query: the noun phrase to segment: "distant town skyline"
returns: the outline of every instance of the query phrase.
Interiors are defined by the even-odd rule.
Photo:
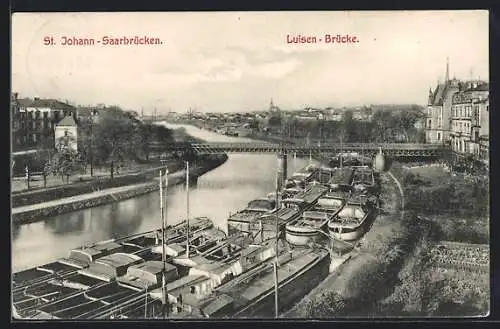
[[[151,113],[155,107],[159,115],[169,111],[184,112],[190,107],[202,112],[228,112],[266,110],[272,97],[275,105],[285,110],[313,107],[336,107],[375,104],[426,104],[429,88],[434,89],[439,80],[444,81],[447,57],[449,58],[450,78],[489,80],[488,11],[419,11],[381,12],[226,12],[186,13],[15,13],[12,18],[12,91],[23,97],[32,97],[66,99],[80,105],[97,104],[118,105],[126,109]],[[61,45],[62,37],[101,40],[105,37],[112,38],[143,36],[160,39],[163,44],[147,45],[106,45],[102,43],[84,46]],[[326,34],[355,37],[357,42],[341,44],[319,42]],[[316,43],[287,43],[292,40],[299,40],[313,36],[317,38]],[[56,44],[43,43],[52,37]]]

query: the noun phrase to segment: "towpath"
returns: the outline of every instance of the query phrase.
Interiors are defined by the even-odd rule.
[[[16,215],[24,213],[47,208],[60,206],[77,202],[86,201],[106,196],[124,192],[140,188],[151,185],[153,181],[148,181],[150,182],[129,185],[120,187],[105,189],[89,193],[49,201],[20,207],[12,208],[12,215]],[[177,180],[181,177],[185,177],[185,170],[182,170],[168,175],[169,180],[173,179]],[[154,180],[158,181],[158,177]]]
[[[376,262],[376,255],[372,253],[359,250],[352,252],[351,259],[344,263],[338,268],[327,276],[324,280],[292,308],[280,316],[283,318],[303,318],[308,317],[308,303],[318,304],[329,292],[336,292],[342,296],[347,297],[357,293],[349,290],[350,283],[357,273],[365,271]],[[385,237],[393,235],[398,228],[403,212],[403,190],[400,183],[392,173],[388,172],[381,176],[381,183],[385,190],[383,199],[385,199],[384,212],[377,217],[371,229],[362,239],[362,243],[369,245],[374,241],[384,241]]]

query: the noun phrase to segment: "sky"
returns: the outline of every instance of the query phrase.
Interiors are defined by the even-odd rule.
[[[307,107],[347,106],[371,104],[410,103],[425,105],[429,89],[445,78],[446,58],[449,57],[450,77],[487,80],[489,71],[488,11],[458,11],[438,11],[290,12],[90,13],[17,13],[12,16],[12,91],[23,97],[55,98],[83,105],[108,104],[151,113],[155,107],[160,114],[170,111],[183,112],[190,108],[204,112],[250,111],[267,109],[271,98],[281,109],[297,109]],[[143,36],[158,38],[163,44],[111,46],[96,42],[106,36],[112,38]],[[356,36],[358,42],[341,44],[323,42],[326,34]],[[63,46],[63,37],[90,38],[96,40],[93,46]],[[317,43],[288,43],[286,39],[298,35],[316,37]],[[54,45],[44,45],[45,37],[54,39]]]

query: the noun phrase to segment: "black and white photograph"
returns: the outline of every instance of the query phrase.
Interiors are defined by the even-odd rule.
[[[483,318],[490,314],[489,57],[489,12],[485,10],[335,11],[76,12],[14,13],[11,17],[10,169],[11,231],[11,317],[14,321],[89,320],[298,319]]]

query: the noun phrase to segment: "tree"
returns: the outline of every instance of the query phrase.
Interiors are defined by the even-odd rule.
[[[281,126],[282,119],[281,116],[279,116],[275,114],[271,114],[268,121],[268,125],[272,127]]]
[[[392,118],[392,113],[388,110],[381,110],[375,112],[372,119],[373,125],[372,135],[372,139],[378,142],[383,142],[387,141],[390,136],[389,131],[393,122],[391,122]]]
[[[47,174],[59,175],[64,182],[64,177],[66,177],[66,181],[69,182],[69,177],[77,173],[81,173],[84,169],[84,161],[80,154],[71,148],[69,147],[64,147],[59,149],[57,153],[53,157],[50,163],[47,163],[43,171]]]
[[[93,125],[93,141],[95,149],[95,160],[101,163],[108,163],[112,171],[115,163],[130,159],[137,159],[142,149],[143,137],[141,133],[141,127],[140,122],[136,120],[117,107],[110,107],[100,112],[98,122]]]

